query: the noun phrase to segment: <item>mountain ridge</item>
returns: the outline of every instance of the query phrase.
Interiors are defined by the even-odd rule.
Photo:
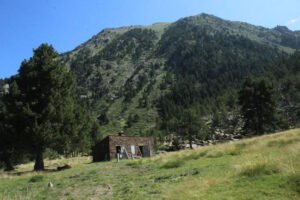
[[[270,29],[245,23],[226,20],[207,14],[201,14],[194,16],[182,18],[173,23],[157,23],[147,26],[129,26],[111,29],[104,29],[89,40],[68,53],[62,54],[62,61],[68,65],[77,77],[78,92],[81,96],[86,97],[85,102],[98,118],[104,134],[126,130],[135,134],[145,134],[153,129],[157,130],[157,120],[159,116],[157,108],[159,99],[172,90],[181,78],[188,81],[185,77],[193,77],[196,87],[190,97],[194,99],[195,94],[200,95],[195,100],[202,107],[206,104],[211,105],[204,109],[207,115],[217,101],[210,98],[222,98],[230,93],[232,97],[225,98],[235,98],[234,94],[243,77],[247,75],[262,76],[279,70],[278,62],[300,48],[300,33],[292,31],[288,31],[282,27]],[[226,87],[222,86],[222,81],[227,81]]]
[[[287,27],[282,25],[277,25],[276,27],[272,28],[267,28],[263,26],[258,25],[254,25],[247,22],[238,21],[234,20],[226,20],[211,14],[204,13],[200,13],[200,14],[192,16],[187,17],[183,17],[174,22],[159,22],[153,23],[149,25],[131,25],[118,27],[112,28],[105,28],[98,33],[94,35],[90,39],[76,47],[73,50],[65,52],[64,54],[71,52],[82,46],[94,38],[98,37],[102,34],[108,31],[118,31],[122,32],[123,31],[127,31],[131,29],[140,28],[145,28],[154,29],[152,28],[158,25],[163,25],[168,26],[181,20],[184,20],[196,18],[206,18],[218,20],[223,22],[234,23],[249,26],[254,27],[265,30],[274,30],[280,32],[284,31],[283,30],[287,31],[287,29],[289,33],[294,33],[299,34],[298,38],[299,36],[300,38],[300,30],[291,30]]]

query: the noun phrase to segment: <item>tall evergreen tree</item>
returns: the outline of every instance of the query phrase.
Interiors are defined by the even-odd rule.
[[[180,116],[179,115],[177,129],[180,135],[188,138],[190,149],[192,149],[193,148],[192,143],[195,138],[200,132],[200,131],[204,124],[201,119],[193,109],[185,109]]]
[[[4,163],[6,172],[14,169],[11,159],[12,159],[12,155],[14,147],[13,145],[14,139],[12,132],[12,128],[10,124],[8,123],[6,114],[7,115],[8,114],[6,110],[5,106],[1,100],[0,101],[0,161]]]
[[[161,120],[160,123],[160,128],[168,132],[174,133],[182,138],[186,138],[189,142],[189,145],[191,149],[193,148],[192,143],[195,139],[196,138],[202,139],[206,139],[208,135],[212,134],[211,133],[207,126],[203,121],[200,116],[197,112],[195,108],[191,107],[187,108],[183,108],[172,105],[171,107],[170,105],[168,112],[170,111],[173,113],[160,113]]]
[[[75,84],[73,75],[66,66],[62,65],[58,60],[58,54],[53,47],[47,44],[43,44],[34,50],[34,55],[27,61],[23,61],[19,70],[17,82],[20,92],[21,111],[24,119],[24,135],[33,152],[35,153],[35,161],[34,170],[44,170],[43,153],[46,148],[54,148],[62,152],[68,145],[74,134],[74,127],[77,122],[74,118],[75,100]]]
[[[19,90],[13,77],[8,80],[10,84],[10,89],[8,93],[2,95],[0,101],[0,160],[5,163],[5,170],[9,171],[14,169],[13,164],[17,163],[22,156],[26,149],[24,143],[22,143],[22,139],[18,133],[22,131],[22,125],[23,121],[20,115],[18,103]]]
[[[253,132],[258,135],[258,134],[262,134],[269,130],[274,128],[275,110],[275,102],[273,96],[273,88],[271,84],[265,80],[254,81],[248,77],[244,82],[242,88],[239,92],[239,103],[241,107],[241,113],[244,119],[244,129],[245,133]]]

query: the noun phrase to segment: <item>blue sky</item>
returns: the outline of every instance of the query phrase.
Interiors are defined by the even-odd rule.
[[[32,55],[32,49],[38,47],[41,43],[46,42],[51,44],[56,48],[58,52],[63,52],[71,50],[105,28],[117,27],[129,25],[146,25],[158,22],[173,22],[180,18],[193,15],[199,14],[203,12],[215,15],[222,18],[237,21],[242,21],[271,28],[277,25],[284,25],[293,30],[300,30],[300,0],[205,0],[0,0],[0,23],[1,27],[0,36],[0,78],[8,77],[12,75],[16,74],[22,60],[27,59]]]

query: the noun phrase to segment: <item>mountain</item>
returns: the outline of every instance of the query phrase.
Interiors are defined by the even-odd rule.
[[[194,106],[208,122],[217,113],[225,113],[228,117],[235,109],[236,94],[241,85],[242,80],[247,76],[266,77],[272,80],[281,79],[286,80],[287,75],[292,80],[298,80],[286,63],[292,53],[300,47],[300,31],[290,31],[287,27],[280,26],[270,29],[241,22],[228,21],[208,14],[202,14],[195,16],[183,18],[173,23],[158,23],[148,26],[132,26],[113,29],[106,29],[71,51],[61,55],[61,60],[69,66],[76,76],[78,87],[78,98],[98,119],[104,134],[114,133],[123,130],[130,134],[146,134],[158,130],[159,117],[164,114],[172,114],[179,107]],[[298,93],[295,85],[296,97],[287,97],[279,88],[279,101],[285,106],[297,103]],[[279,84],[275,86],[282,89],[283,85]],[[283,99],[289,101],[283,104]]]

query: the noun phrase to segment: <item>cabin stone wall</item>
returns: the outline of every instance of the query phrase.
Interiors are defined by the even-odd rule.
[[[153,139],[152,137],[140,137],[134,136],[136,137],[124,136],[109,136],[109,144],[110,158],[112,159],[116,158],[117,152],[117,148],[115,147],[120,146],[125,147],[126,150],[129,155],[129,157],[136,156],[144,157],[148,157],[153,156],[154,152],[154,148]],[[149,156],[145,156],[141,155],[141,153],[139,147],[148,147],[149,149]],[[132,151],[132,150],[132,146],[134,146],[134,156]]]
[[[122,154],[121,158],[124,159],[129,159],[137,157],[149,157],[154,155],[154,142],[152,137],[127,136],[108,136],[100,142],[94,146],[93,151],[93,161],[95,162],[116,159],[117,157],[117,148],[122,149]],[[124,149],[124,148],[126,149],[126,154]]]

